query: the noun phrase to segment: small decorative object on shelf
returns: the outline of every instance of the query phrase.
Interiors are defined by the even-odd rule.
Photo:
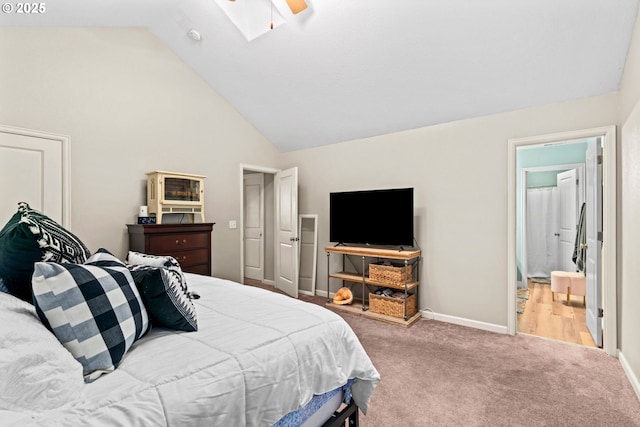
[[[188,174],[173,172],[159,171],[147,172],[147,202],[149,214],[155,214],[157,224],[161,224],[163,215],[170,214],[192,214],[194,223],[196,214],[200,216],[201,222],[205,223],[204,212],[204,180],[205,176],[201,175]]]
[[[333,303],[336,304],[340,305],[351,304],[353,300],[353,294],[351,290],[347,287],[343,287],[337,291],[334,295],[333,299]]]

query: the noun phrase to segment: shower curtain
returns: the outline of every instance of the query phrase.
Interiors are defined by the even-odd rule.
[[[526,210],[526,247],[527,277],[550,277],[551,271],[558,269],[559,229],[558,221],[559,212],[557,187],[546,187],[542,188],[527,189]]]

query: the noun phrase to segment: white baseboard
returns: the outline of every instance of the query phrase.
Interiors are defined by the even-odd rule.
[[[263,284],[275,287],[275,281],[273,280],[263,279],[262,282]]]
[[[507,334],[507,327],[500,325],[483,322],[465,318],[436,313],[429,310],[421,310],[422,317],[426,319],[430,319],[459,325],[479,329],[503,334]]]
[[[316,289],[316,291],[315,295],[320,296],[327,297],[327,292],[326,290],[322,290]],[[329,293],[330,297],[334,296],[333,295],[333,293]]]
[[[640,380],[633,371],[631,367],[626,360],[622,352],[618,349],[618,358],[624,371],[634,390],[639,400],[640,400]]]
[[[429,310],[420,310],[422,318],[436,320],[468,327],[504,334],[508,333],[507,327],[502,325],[492,324],[464,318],[435,313]],[[320,296],[327,297],[327,291],[320,290],[316,289],[316,295]],[[330,297],[332,297],[334,293],[330,293]]]

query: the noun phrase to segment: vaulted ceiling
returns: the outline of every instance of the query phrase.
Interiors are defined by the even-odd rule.
[[[417,128],[452,121],[614,92],[618,90],[640,0],[348,0],[306,0],[308,8],[294,16],[282,0],[253,0],[59,0],[44,3],[47,11],[37,16],[13,13],[0,14],[0,25],[87,26],[145,26],[190,66],[282,152]]]

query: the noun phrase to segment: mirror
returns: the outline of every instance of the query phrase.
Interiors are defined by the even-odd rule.
[[[299,252],[299,258],[300,262],[299,269],[299,293],[307,295],[314,296],[316,288],[317,252],[317,226],[318,214],[300,214],[298,224],[298,236],[300,237]]]

